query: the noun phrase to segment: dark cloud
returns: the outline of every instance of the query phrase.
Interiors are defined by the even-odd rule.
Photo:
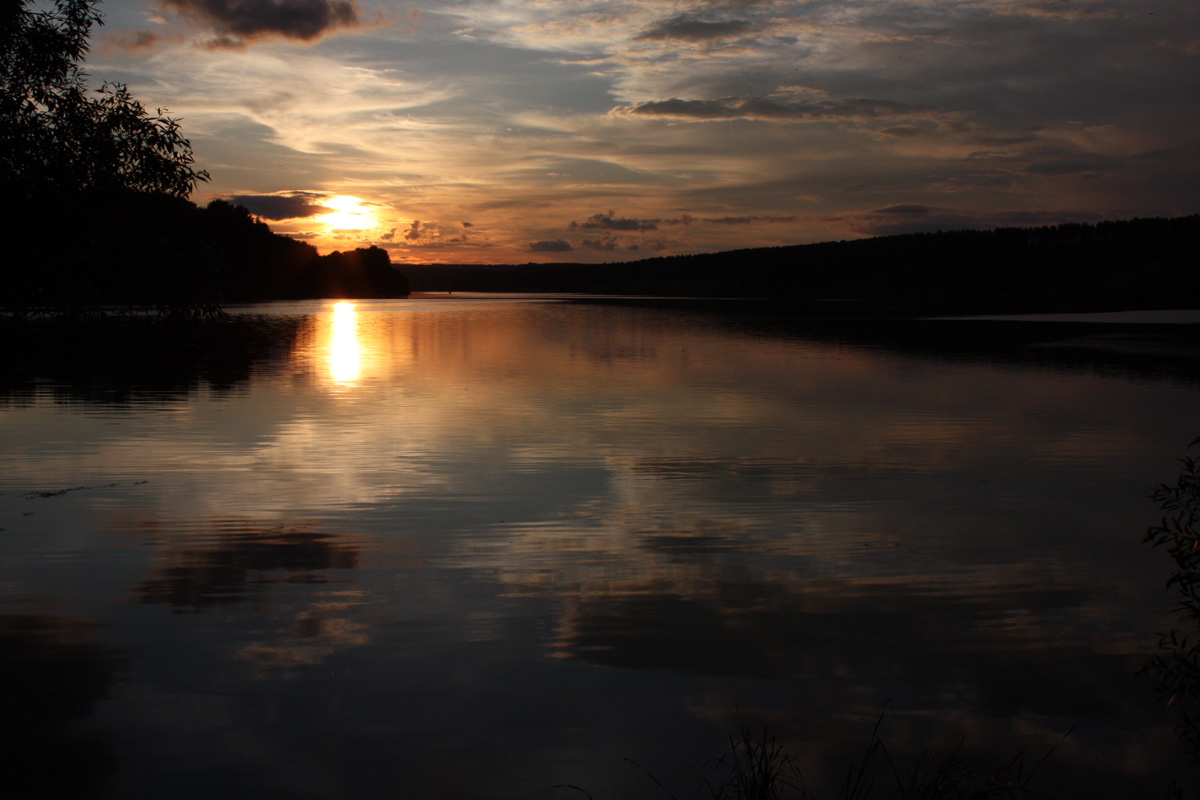
[[[850,226],[857,233],[876,236],[931,232],[941,230],[965,230],[991,227],[982,220],[952,209],[937,208],[918,204],[895,204],[863,213],[849,220]]]
[[[739,36],[751,30],[752,26],[746,21],[737,19],[714,21],[700,19],[683,14],[660,22],[637,37],[636,40],[678,40],[694,42],[702,42]]]
[[[1097,168],[1096,159],[1076,158],[1059,158],[1036,161],[1027,166],[1025,171],[1031,174],[1050,176],[1070,175],[1094,172]]]
[[[915,204],[895,204],[875,210],[871,213],[883,215],[918,216],[927,216],[936,210],[933,207]]]
[[[174,8],[190,18],[210,26],[220,35],[210,45],[220,47],[240,46],[244,40],[267,36],[277,36],[304,41],[313,41],[334,30],[355,27],[361,24],[357,6],[352,0],[163,0],[167,6]]]
[[[417,248],[434,248],[452,244],[478,244],[469,241],[467,231],[456,226],[448,227],[439,224],[412,220],[406,229],[392,228],[377,238],[377,242],[387,247],[410,249]]]
[[[878,133],[898,138],[918,138],[933,135],[933,131],[913,125],[897,125],[883,129]]]
[[[661,221],[665,225],[678,225],[689,226],[695,224],[722,225],[748,225],[760,223],[781,223],[794,222],[799,218],[795,215],[777,216],[751,216],[699,217],[685,214],[680,217]]]
[[[603,252],[607,252],[615,250],[619,243],[617,238],[612,236],[607,236],[595,239],[585,238],[579,243],[582,248]]]
[[[934,109],[928,106],[867,98],[854,98],[839,100],[824,98],[807,98],[781,99],[773,97],[735,96],[712,100],[686,100],[678,98],[640,103],[616,109],[618,113],[640,116],[674,118],[699,121],[705,120],[754,119],[792,121],[831,119],[868,119],[904,116],[929,113]]]
[[[462,227],[465,228],[469,228],[473,227],[474,223],[465,221],[463,222],[462,223]]]
[[[582,223],[572,221],[569,226],[571,229],[600,230],[638,231],[656,230],[660,220],[654,219],[619,218],[610,210],[607,214],[599,213],[595,214]]]
[[[297,192],[283,195],[237,195],[229,197],[228,201],[233,204],[243,206],[259,217],[268,220],[280,220],[307,217],[328,213],[333,210],[317,202],[324,197],[315,193]]]
[[[879,236],[954,230],[986,230],[995,228],[1041,226],[1080,222],[1095,222],[1099,218],[1095,215],[1078,212],[1046,211],[1005,211],[980,214],[973,214],[959,210],[918,204],[893,204],[845,218],[852,230],[862,235]]]
[[[1035,142],[1038,138],[1031,133],[1023,133],[1019,134],[1008,134],[1002,135],[998,134],[978,135],[972,138],[972,142],[990,147],[1004,147]]]
[[[393,252],[403,251],[410,254],[414,251],[423,249],[440,251],[445,249],[447,245],[454,245],[455,249],[469,248],[474,249],[488,249],[496,246],[489,242],[474,240],[470,240],[465,237],[440,238],[433,241],[426,240],[404,243],[389,241],[378,242],[378,246]]]
[[[734,217],[730,216],[715,218],[702,218],[700,221],[707,224],[718,225],[747,225],[759,223],[778,223],[793,222],[798,218],[794,215],[786,216],[748,216]]]
[[[569,242],[561,239],[547,240],[529,243],[529,250],[535,252],[566,252],[574,249]]]

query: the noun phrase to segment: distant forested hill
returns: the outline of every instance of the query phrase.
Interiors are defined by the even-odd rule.
[[[801,304],[823,301],[860,301],[896,309],[980,311],[1138,307],[1200,307],[1200,215],[1169,219],[1150,219],[1018,229],[943,232],[661,258],[614,264],[530,264],[515,266],[405,266],[414,290],[583,292],[627,295],[766,298]]]

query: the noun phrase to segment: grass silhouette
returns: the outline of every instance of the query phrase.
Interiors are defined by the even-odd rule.
[[[1052,756],[1057,744],[1027,770],[1024,749],[998,768],[976,768],[962,752],[962,742],[945,757],[936,757],[932,751],[925,751],[907,769],[899,766],[889,752],[880,733],[888,708],[878,717],[862,756],[846,768],[846,775],[832,800],[1004,800],[1036,797],[1029,785],[1042,764]],[[729,750],[701,767],[701,783],[694,796],[714,800],[820,800],[805,784],[800,762],[787,751],[768,727],[754,730],[742,723],[729,737]],[[682,800],[649,771],[631,759],[625,759],[639,768],[666,798]],[[573,790],[592,800],[597,800],[583,788],[572,784],[559,784],[553,787]],[[1183,795],[1168,794],[1169,800],[1182,799]]]

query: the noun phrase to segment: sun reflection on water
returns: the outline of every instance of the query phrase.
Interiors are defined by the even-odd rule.
[[[354,304],[342,301],[334,305],[329,356],[330,379],[335,383],[342,385],[353,385],[359,380],[361,369],[361,346],[359,340],[358,322]]]
[[[310,305],[310,316],[295,335],[289,361],[289,368],[346,399],[362,395],[362,389],[378,387],[412,371],[417,351],[416,336],[412,316],[401,311],[407,305],[403,302],[331,300]],[[283,384],[290,385],[292,379],[281,374],[277,377]]]

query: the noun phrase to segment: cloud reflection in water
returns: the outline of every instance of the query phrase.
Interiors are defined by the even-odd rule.
[[[55,596],[69,588],[102,611],[154,673],[129,692],[165,702],[110,704],[139,775],[169,762],[215,795],[248,795],[248,781],[316,766],[343,796],[386,796],[444,777],[437,758],[469,753],[467,796],[538,796],[505,783],[509,764],[549,766],[528,780],[586,783],[593,796],[621,796],[601,774],[648,749],[683,764],[710,754],[691,747],[703,732],[727,733],[734,704],[834,766],[891,696],[905,741],[934,744],[945,730],[1010,758],[1014,742],[1042,743],[1075,721],[1088,727],[1057,764],[1092,772],[1097,785],[1153,773],[1172,753],[1156,744],[1152,700],[1127,678],[1161,601],[1161,576],[1152,553],[1137,562],[1145,489],[1157,482],[1200,412],[1194,385],[958,357],[950,359],[800,337],[740,335],[705,319],[629,309],[458,300],[309,306],[287,356],[256,366],[243,391],[222,395],[203,391],[109,423],[48,403],[9,410],[2,527],[33,556],[0,562],[0,579],[15,592]],[[191,703],[212,715],[209,750],[198,754],[186,728]],[[25,502],[20,491],[111,484],[118,470],[127,486]],[[80,588],[62,580],[60,552],[87,564]]]

